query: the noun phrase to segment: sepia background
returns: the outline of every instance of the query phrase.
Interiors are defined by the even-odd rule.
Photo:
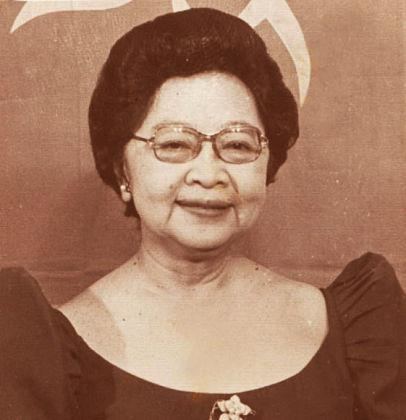
[[[278,175],[277,182],[269,187],[266,207],[256,227],[236,250],[284,274],[321,286],[327,285],[349,261],[367,251],[382,253],[395,267],[406,289],[405,193],[404,92],[404,46],[402,42],[402,2],[398,0],[372,0],[314,1],[287,0],[301,25],[311,57],[312,75],[309,93],[301,112],[301,136]],[[173,9],[170,1],[135,0],[119,8],[103,11],[58,12],[35,18],[11,34],[10,29],[24,2],[0,1],[0,266],[23,266],[39,279],[47,297],[56,304],[66,301],[107,271],[118,265],[135,252],[139,239],[136,221],[123,216],[123,203],[97,178],[90,149],[87,122],[87,106],[100,68],[113,42],[133,26]],[[291,57],[272,27],[264,20],[256,30],[265,38],[270,53],[279,63],[288,85],[298,98],[297,76]],[[238,15],[249,1],[217,1],[189,0],[191,7],[209,6]]]

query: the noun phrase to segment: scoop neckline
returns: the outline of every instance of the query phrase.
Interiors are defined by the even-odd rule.
[[[69,319],[59,310],[55,308],[53,309],[68,323],[75,334],[76,341],[89,353],[110,367],[114,371],[125,377],[144,384],[144,385],[161,391],[167,393],[174,393],[186,395],[194,395],[211,397],[215,396],[242,395],[249,395],[255,393],[262,393],[271,389],[280,388],[289,383],[295,382],[308,371],[316,365],[317,361],[326,350],[328,344],[332,338],[332,327],[333,311],[332,304],[326,288],[319,288],[323,295],[325,303],[327,318],[327,332],[320,345],[316,351],[305,365],[296,373],[279,381],[266,385],[250,389],[240,391],[222,392],[207,392],[188,390],[184,390],[170,387],[147,379],[132,373],[118,366],[106,359],[89,346],[85,340],[78,334]]]

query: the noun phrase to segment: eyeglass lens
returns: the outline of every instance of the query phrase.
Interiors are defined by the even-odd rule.
[[[172,127],[163,127],[156,130],[154,141],[154,150],[158,159],[162,161],[176,163],[182,163],[191,160],[197,156],[200,151],[200,135],[196,132],[186,128]],[[213,146],[215,151],[223,161],[231,163],[246,163],[254,161],[259,155],[261,151],[261,145],[258,133],[253,127],[242,127],[237,130],[233,129],[225,130],[215,136],[215,143]]]

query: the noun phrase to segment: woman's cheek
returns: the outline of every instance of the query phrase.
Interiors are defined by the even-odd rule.
[[[168,200],[167,194],[165,194],[156,190],[152,190],[145,188],[139,188],[138,191],[134,191],[134,203],[137,209],[139,209],[140,214],[141,218],[151,218],[157,220],[162,218],[165,219],[165,214],[170,210],[169,208],[170,200]]]
[[[258,217],[263,207],[265,202],[266,190],[265,188],[260,188],[254,192],[252,191],[248,194],[246,194],[237,207],[237,215],[239,223],[240,228],[245,229],[243,230],[250,228],[254,224]]]
[[[241,228],[247,229],[253,225],[257,219],[265,203],[266,197],[266,182],[267,160],[265,155],[263,159],[258,159],[253,167],[240,167],[237,173],[231,174],[238,191],[239,201],[237,208],[238,221]]]
[[[174,185],[170,183],[163,186],[161,180],[151,177],[148,183],[138,184],[134,192],[134,203],[140,216],[147,224],[162,228],[166,226],[174,210],[176,195],[176,189]]]

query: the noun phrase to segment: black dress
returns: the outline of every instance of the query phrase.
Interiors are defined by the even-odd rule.
[[[125,372],[105,360],[86,345],[63,314],[51,307],[34,279],[22,269],[5,269],[0,273],[0,418],[4,420],[48,419],[123,420],[136,419],[159,420],[208,420],[215,401],[229,399],[232,394],[198,393],[175,390],[152,383]],[[349,264],[334,282],[323,291],[328,309],[329,332],[318,351],[304,369],[295,375],[280,382],[254,390],[238,393],[238,397],[256,412],[245,418],[277,420],[353,420],[368,419],[406,420],[406,316],[404,295],[391,266],[383,257],[373,254],[366,254]]]

